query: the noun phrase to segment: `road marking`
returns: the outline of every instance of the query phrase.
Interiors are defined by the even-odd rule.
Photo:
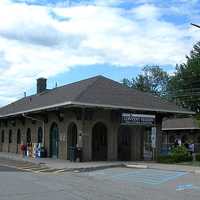
[[[199,187],[195,186],[192,185],[194,184],[184,184],[182,185],[177,185],[176,187],[176,191],[182,191],[186,190],[199,189]]]
[[[164,183],[168,181],[173,180],[177,178],[185,175],[189,173],[184,172],[170,171],[163,170],[147,169],[131,169],[133,170],[127,169],[118,169],[118,171],[108,170],[104,170],[96,172],[92,172],[86,173],[90,176],[93,176],[105,179],[110,179],[112,180],[125,182],[132,183],[143,183],[152,185],[156,185]]]

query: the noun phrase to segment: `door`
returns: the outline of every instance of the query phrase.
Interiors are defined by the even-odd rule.
[[[51,128],[50,139],[50,157],[54,158],[58,158],[59,148],[59,132],[57,124],[53,124]]]
[[[70,151],[75,148],[76,148],[77,144],[77,128],[76,124],[72,122],[69,126],[68,128],[67,135],[67,148],[68,146],[67,151],[67,159],[70,160]]]
[[[127,127],[120,127],[118,133],[118,160],[124,161],[128,161],[131,160],[131,138],[130,129]]]
[[[107,130],[106,126],[102,123],[98,123],[93,127],[92,134],[92,160],[97,161],[103,161],[107,160]]]

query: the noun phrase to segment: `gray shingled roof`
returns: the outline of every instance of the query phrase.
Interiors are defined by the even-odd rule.
[[[162,99],[151,94],[138,91],[134,89],[128,88],[117,82],[102,76],[97,76],[77,82],[69,84],[43,92],[43,93],[25,97],[0,109],[0,117],[2,117],[14,115],[41,110],[68,105],[91,106],[128,109],[150,111],[164,112],[181,113],[192,113],[188,111],[178,107],[173,103],[168,102]]]
[[[176,118],[172,119],[168,119],[163,121],[162,126],[162,130],[184,130],[188,129],[186,130],[196,129],[200,129],[198,121],[194,118]]]

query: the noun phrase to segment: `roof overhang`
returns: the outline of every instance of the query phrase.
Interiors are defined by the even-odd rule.
[[[141,107],[123,106],[114,105],[104,104],[100,104],[88,103],[73,101],[67,101],[65,102],[64,102],[47,106],[40,107],[32,109],[24,110],[3,115],[0,115],[0,118],[10,117],[27,113],[37,112],[45,110],[49,110],[55,108],[66,107],[70,106],[89,107],[94,107],[112,109],[122,109],[127,110],[142,111],[146,111],[162,113],[182,114],[188,114],[193,115],[196,113],[191,111],[173,110],[158,109]]]

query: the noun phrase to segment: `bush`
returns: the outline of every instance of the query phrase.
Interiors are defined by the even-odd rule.
[[[176,163],[183,162],[192,161],[192,157],[188,152],[187,148],[184,146],[179,146],[177,147],[176,147],[171,150],[171,154],[170,154],[172,157],[175,163],[176,161]]]
[[[188,152],[186,148],[187,147],[182,146],[178,146],[178,147],[173,148],[170,153],[169,155],[163,156],[159,156],[158,161],[158,162],[163,163],[176,163],[185,162],[192,161],[193,159],[192,157]]]
[[[172,155],[160,155],[158,158],[158,162],[161,163],[166,163],[167,164],[168,163],[169,164],[174,162],[171,156]]]
[[[200,153],[199,153],[197,154],[196,155],[196,161],[200,161]]]

